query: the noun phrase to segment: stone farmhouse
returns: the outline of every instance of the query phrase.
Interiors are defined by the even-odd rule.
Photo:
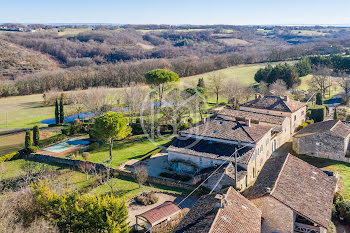
[[[333,176],[329,176],[321,170],[303,161],[292,155],[288,155],[269,158],[253,186],[249,188],[244,192],[244,196],[247,198],[262,211],[262,232],[279,232],[283,233],[292,232],[303,232],[326,233],[331,218],[333,198],[336,188],[336,178]]]
[[[266,160],[270,158],[272,152],[289,140],[299,124],[305,121],[306,113],[306,107],[303,103],[291,100],[286,97],[282,98],[277,96],[267,96],[265,97],[257,96],[254,100],[242,105],[238,111],[230,108],[224,108],[218,111],[216,115],[188,129],[181,131],[179,136],[168,149],[168,163],[171,168],[178,172],[183,172],[191,174],[199,174],[204,170],[225,163],[225,175],[219,185],[212,181],[218,180],[214,176],[205,184],[210,189],[214,187],[218,190],[223,186],[228,185],[236,186],[242,190],[249,186],[255,179],[261,170]],[[237,180],[235,180],[235,169],[232,169],[232,164],[235,164],[235,158],[234,154],[237,150]]]
[[[338,120],[330,120],[309,125],[296,133],[293,137],[293,149],[299,154],[305,154],[316,157],[324,158],[346,162],[350,162],[349,150],[350,126]]]
[[[231,187],[219,191],[219,193],[202,196],[191,209],[185,217],[176,227],[172,232],[175,233],[204,233],[208,232],[215,233],[238,232],[243,233],[261,233],[261,212],[257,207]]]

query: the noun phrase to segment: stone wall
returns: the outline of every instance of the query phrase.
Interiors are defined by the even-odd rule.
[[[323,132],[325,133],[303,136],[305,137],[293,137],[293,150],[300,154],[304,154],[315,157],[347,162],[350,163],[350,158],[346,157],[345,156],[347,149],[347,144],[348,138],[344,139],[328,132]]]
[[[293,210],[289,208],[277,200],[270,196],[267,196],[259,198],[250,200],[253,203],[262,211],[262,216],[263,220],[262,225],[262,233],[272,233],[270,232],[288,233],[293,232],[294,222],[294,215]]]

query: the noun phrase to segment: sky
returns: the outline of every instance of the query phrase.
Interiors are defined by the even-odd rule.
[[[350,25],[350,0],[237,0],[170,0],[123,0],[31,0],[0,0],[0,23],[53,23],[57,24],[62,23],[96,23],[119,24],[171,24],[175,25],[184,24],[194,24],[198,25],[215,24],[248,25]]]

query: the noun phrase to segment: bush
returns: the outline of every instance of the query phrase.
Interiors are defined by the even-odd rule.
[[[320,105],[308,109],[308,114],[309,118],[313,120],[315,122],[320,122],[324,120],[326,116],[326,107],[324,106],[320,106]]]
[[[123,232],[129,232],[130,229],[127,220],[128,216],[126,204],[124,200],[117,198],[112,195],[107,195],[103,196],[97,195],[80,195],[78,192],[68,191],[58,194],[50,189],[47,182],[41,181],[37,184],[32,184],[31,186],[36,204],[38,205],[38,209],[39,214],[49,220],[59,228],[61,232],[108,232],[112,233]]]
[[[0,162],[3,162],[8,161],[12,159],[16,158],[21,154],[18,152],[14,152],[12,153],[6,154],[2,156],[0,156]]]
[[[191,125],[195,124],[194,123],[194,122],[193,118],[189,117],[188,119],[188,123]]]
[[[27,153],[36,153],[37,152],[39,148],[36,146],[31,146],[27,148]]]
[[[321,93],[317,93],[316,96],[316,104],[319,105],[323,105],[323,98]]]
[[[306,120],[305,122],[308,124],[314,124],[314,120]]]
[[[158,200],[158,196],[157,198],[156,193],[152,192],[145,192],[141,194],[135,198],[135,201],[138,203],[146,206],[149,205],[156,203]]]
[[[333,213],[335,216],[341,218],[339,219],[344,219],[345,222],[350,223],[350,202],[344,199],[342,195],[338,193],[336,193],[334,197],[333,202],[335,209],[335,214]]]
[[[98,142],[94,142],[88,146],[88,151],[92,151],[97,149],[101,146],[100,145]]]
[[[184,181],[185,182],[190,180],[191,178],[191,176],[187,175],[182,175],[175,173],[162,172],[161,174],[160,172],[160,176],[173,179],[176,180]]]
[[[83,159],[87,161],[89,159],[90,155],[90,153],[88,152],[83,152],[82,155]]]
[[[297,131],[298,131],[304,128],[309,124],[305,122],[301,124],[297,127]]]
[[[70,127],[66,128],[61,129],[62,134],[67,135],[65,136],[70,136],[71,132],[71,131]]]
[[[185,129],[189,128],[189,125],[186,123],[182,123],[179,128],[180,131]]]
[[[27,130],[25,136],[25,148],[30,148],[28,147],[32,146],[32,144],[31,131]]]
[[[40,141],[39,145],[40,147],[44,147],[53,143],[55,143],[64,139],[67,137],[65,134],[57,134],[59,135],[55,135],[46,139]]]

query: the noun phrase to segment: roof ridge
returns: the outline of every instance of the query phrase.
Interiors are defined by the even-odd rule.
[[[281,102],[285,105],[290,112],[293,112],[290,108],[286,103],[287,101],[282,98],[283,97],[278,96],[279,99],[280,97]]]
[[[208,233],[214,232],[212,231],[214,230],[213,227],[219,215],[223,210],[222,208],[219,208],[217,212],[216,213],[215,217],[211,223],[211,225]],[[226,198],[228,194],[230,189],[232,188],[231,185],[223,195],[226,195],[226,197],[223,198]]]
[[[256,143],[256,142],[248,132],[244,129],[243,125],[236,120],[236,123],[239,124],[239,125],[242,129],[248,136],[252,141]]]
[[[287,163],[287,161],[289,158],[290,154],[288,153],[285,160],[284,161],[282,166],[278,174],[276,181],[275,181],[271,191],[270,194],[271,196],[275,190],[276,187],[279,180],[281,174],[284,168],[286,163]]]
[[[337,121],[330,129],[331,132],[335,126],[340,122],[342,121],[338,120]]]

